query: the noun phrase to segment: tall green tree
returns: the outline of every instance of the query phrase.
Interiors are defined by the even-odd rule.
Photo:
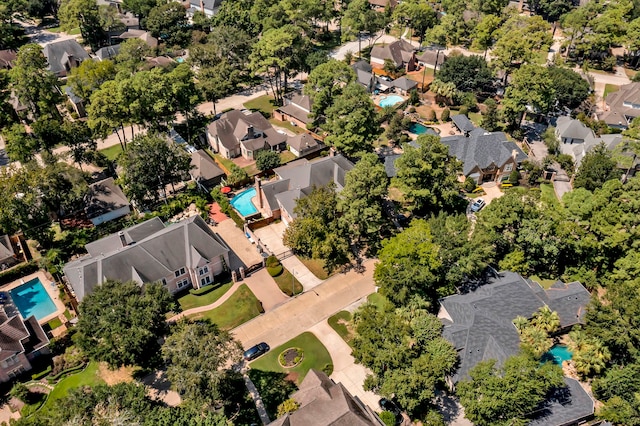
[[[524,353],[507,359],[502,367],[497,367],[495,360],[482,361],[469,371],[470,379],[459,382],[457,386],[457,393],[465,410],[465,417],[477,425],[502,425],[525,424],[526,416],[538,406],[546,397],[548,391],[553,387],[563,387],[562,372],[559,367],[551,363],[540,364],[538,360],[530,357]]]
[[[493,80],[492,73],[483,57],[473,55],[469,56],[460,55],[448,58],[441,66],[437,75],[438,79],[446,83],[453,83],[458,91],[465,92],[472,92],[477,93],[485,90],[489,87]]]
[[[489,98],[485,101],[486,109],[482,115],[481,127],[490,132],[493,132],[499,130],[500,126],[498,114],[497,104],[495,100],[491,98]]]
[[[340,24],[342,40],[347,41],[357,37],[358,41],[359,57],[362,50],[361,43],[361,38],[364,33],[368,34],[370,41],[375,34],[386,26],[386,22],[387,18],[382,14],[372,9],[367,0],[352,0],[348,2],[347,8],[342,16]]]
[[[440,142],[438,137],[427,135],[422,135],[417,138],[418,148],[408,145],[404,145],[404,153],[395,163],[397,174],[391,184],[401,190],[411,210],[422,214],[433,213],[443,210],[455,211],[461,207],[461,201],[459,197],[459,184],[456,177],[461,170],[461,164],[456,158],[449,155],[448,147]]]
[[[336,97],[340,95],[345,87],[356,79],[355,73],[351,67],[344,62],[331,59],[325,63],[318,66],[311,71],[304,89],[304,93],[309,96],[312,104],[312,113],[317,117],[324,115],[326,110],[334,103]]]
[[[86,101],[90,101],[90,96],[105,82],[114,79],[116,74],[116,68],[113,62],[109,60],[103,60],[101,61],[84,61],[77,67],[72,68],[67,80],[68,84],[71,88],[74,94]]]
[[[574,180],[574,186],[577,188],[583,188],[592,191],[602,186],[607,180],[616,179],[621,175],[616,170],[616,162],[612,159],[612,154],[607,148],[603,142],[601,144],[592,148],[586,153],[581,162]]]
[[[130,123],[131,116],[129,112],[129,106],[125,102],[125,97],[123,91],[125,86],[113,80],[106,82],[97,90],[91,95],[87,111],[88,118],[87,123],[89,127],[97,137],[105,137],[115,132],[123,149],[126,147],[126,135],[124,129],[124,125]]]
[[[549,75],[553,83],[555,89],[554,98],[554,107],[566,107],[572,109],[579,107],[582,102],[586,100],[589,95],[591,90],[588,82],[579,74],[572,70],[555,66],[548,67]]]
[[[81,303],[79,308],[81,315],[77,327],[77,344],[94,360],[107,362],[113,369],[125,365],[150,366],[151,361],[158,356],[160,348],[158,340],[167,330],[165,314],[174,309],[174,299],[160,283],[146,284],[141,287],[135,282],[122,282],[107,280],[86,296]]]
[[[9,73],[12,88],[20,101],[32,110],[36,118],[45,113],[56,113],[55,106],[59,100],[59,96],[54,86],[57,82],[56,76],[49,71],[47,61],[42,52],[42,47],[36,44],[28,44],[23,46],[18,50],[17,57],[12,68]]]
[[[107,9],[99,7],[97,3],[90,0],[63,0],[60,5],[58,16],[61,28],[66,31],[79,27],[84,41],[89,44],[94,51],[106,43],[107,39],[108,22],[104,19],[108,16]]]
[[[145,24],[154,37],[158,38],[170,45],[186,46],[190,40],[191,32],[186,15],[186,10],[179,2],[168,2],[170,3],[160,4],[151,9],[147,18]]]
[[[353,169],[346,174],[345,186],[339,195],[338,208],[341,213],[339,220],[353,244],[358,247],[361,241],[366,242],[374,253],[380,240],[380,233],[386,221],[383,215],[382,204],[388,193],[388,181],[384,167],[376,154],[370,153],[362,156]]]
[[[545,114],[551,110],[556,92],[553,80],[550,77],[548,68],[532,64],[524,65],[514,73],[510,84],[506,89],[504,98],[502,103],[503,107],[503,114],[510,125],[515,128],[522,122],[527,106],[529,106],[538,112]]]
[[[379,127],[376,118],[376,113],[374,105],[370,97],[362,86],[356,83],[349,83],[340,95],[336,97],[334,103],[325,110],[327,122],[325,127],[329,134],[325,140],[327,144],[333,146],[339,151],[352,158],[367,152],[371,152],[373,147],[372,143],[379,131]]]
[[[191,165],[189,155],[183,150],[159,135],[148,134],[136,136],[129,145],[127,150],[122,152],[118,158],[118,164],[123,168],[119,180],[123,187],[125,194],[139,206],[146,206],[150,203],[156,203],[160,198],[160,193],[166,198],[166,186],[175,184],[186,178]]]
[[[185,399],[198,404],[204,404],[213,407],[219,404],[229,404],[231,401],[224,401],[224,384],[228,365],[240,362],[242,358],[242,350],[240,345],[227,331],[222,331],[214,324],[203,321],[191,322],[181,321],[172,327],[171,333],[166,339],[162,349],[162,355],[167,365],[167,376],[173,388]]]
[[[411,0],[409,1],[405,1],[397,5],[393,11],[393,17],[396,22],[403,24],[411,28],[413,32],[413,36],[418,36],[420,44],[423,42],[425,33],[427,29],[434,26],[437,22],[437,17],[436,13],[430,4],[416,0]]]
[[[3,131],[3,135],[5,142],[6,153],[12,161],[18,161],[21,163],[25,163],[34,159],[34,156],[40,148],[40,141],[31,134],[27,133],[23,124],[19,123],[16,123]]]

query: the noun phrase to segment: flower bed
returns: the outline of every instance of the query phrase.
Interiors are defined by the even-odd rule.
[[[292,368],[300,364],[304,358],[304,352],[301,348],[293,347],[294,348],[289,348],[280,353],[278,360],[280,364],[283,368]]]

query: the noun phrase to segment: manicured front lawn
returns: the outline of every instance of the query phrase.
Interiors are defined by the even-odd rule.
[[[611,93],[615,92],[619,90],[620,86],[612,84],[606,84],[605,87],[603,98],[606,98],[609,93]]]
[[[328,279],[329,275],[325,268],[325,264],[324,260],[299,257],[299,260],[318,278],[322,280]]]
[[[321,342],[311,332],[305,332],[282,345],[271,349],[270,352],[250,364],[252,369],[267,371],[271,371],[289,373],[295,380],[298,385],[302,382],[308,371],[312,368],[322,371],[328,369],[333,369],[332,360],[330,354]],[[290,368],[284,368],[280,366],[278,359],[279,354],[285,350],[292,347],[301,348],[304,352],[304,358],[296,367]]]
[[[390,305],[390,303],[385,296],[384,296],[379,293],[372,293],[367,298],[368,302],[376,306],[378,310],[382,310],[387,309]]]
[[[218,307],[203,313],[189,316],[190,319],[207,319],[216,324],[223,330],[228,330],[238,326],[248,321],[257,316],[261,313],[261,305],[259,301],[247,286],[243,283],[228,300]]]
[[[83,386],[94,386],[103,382],[98,373],[98,363],[94,361],[91,361],[84,370],[80,372],[67,377],[56,384],[55,388],[50,392],[47,400],[42,409],[43,410],[52,409],[56,400],[66,397],[70,389],[77,388]]]
[[[303,287],[301,283],[296,279],[293,276],[285,267],[281,274],[273,278],[282,292],[291,297],[292,295],[292,286],[296,294],[303,292]]]
[[[122,147],[118,144],[104,149],[99,151],[103,154],[110,160],[115,160],[122,150]]]
[[[342,338],[349,345],[354,336],[351,329],[347,325],[348,322],[351,321],[352,317],[351,313],[347,311],[340,311],[332,316],[328,319],[328,323]]]
[[[269,95],[265,95],[244,103],[244,107],[250,110],[256,110],[261,112],[268,117],[272,117],[272,113],[276,108],[275,102],[273,97]]]
[[[178,299],[178,303],[179,303],[183,311],[186,310],[197,307],[204,306],[214,303],[216,301],[226,293],[233,284],[232,282],[228,282],[221,285],[217,288],[207,293],[202,295],[198,295],[188,294]]]
[[[559,202],[552,184],[541,184],[540,186],[541,196],[541,200],[550,205],[557,207]]]

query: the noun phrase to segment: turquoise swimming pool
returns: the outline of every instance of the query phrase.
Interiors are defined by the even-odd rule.
[[[396,95],[391,95],[383,98],[379,100],[379,106],[384,107],[382,108],[386,107],[393,106],[404,101],[404,98],[400,96]]]
[[[561,366],[564,361],[569,361],[572,357],[572,353],[566,346],[562,345],[554,345],[548,352],[543,355],[542,361],[550,361]]]
[[[242,192],[231,199],[230,204],[244,217],[250,216],[254,214],[258,213],[258,211],[254,204],[251,202],[251,198],[256,197],[256,189],[253,187]]]
[[[431,128],[423,125],[423,124],[415,122],[412,122],[409,127],[409,132],[420,135],[425,134],[433,135],[437,136],[439,134]]]
[[[38,321],[56,312],[57,308],[39,278],[34,278],[24,284],[9,291],[13,302],[24,319],[34,315]]]

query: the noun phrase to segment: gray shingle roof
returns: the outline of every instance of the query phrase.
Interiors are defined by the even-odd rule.
[[[608,94],[606,98],[606,103],[610,109],[600,117],[609,125],[622,125],[627,128],[628,122],[627,117],[636,117],[640,116],[640,108],[637,107],[640,105],[640,82],[634,82],[620,86],[620,90]],[[634,104],[635,108],[629,107]]]
[[[400,77],[392,82],[393,86],[401,89],[402,90],[408,91],[413,89],[418,86],[416,81],[408,79],[405,77]]]
[[[8,235],[0,235],[0,262],[6,259],[11,258],[15,255],[10,239]]]
[[[415,50],[414,46],[404,40],[397,40],[392,43],[380,46],[381,45],[376,45],[372,48],[370,57],[374,58],[378,58],[383,60],[388,59],[392,60],[396,67],[400,66],[404,63],[409,62]]]
[[[101,48],[96,51],[95,54],[100,60],[103,60],[112,58],[118,55],[120,48],[121,44],[116,44],[118,45],[114,45]]]
[[[500,169],[513,155],[515,150],[516,161],[527,158],[526,154],[514,144],[508,141],[506,135],[502,132],[494,132],[490,133],[481,128],[476,128],[467,136],[461,135],[442,137],[441,142],[449,147],[449,154],[456,157],[463,162],[463,174],[468,175],[476,166],[484,169],[493,164]]]
[[[454,124],[460,131],[465,133],[473,131],[475,128],[474,124],[472,123],[466,115],[462,114],[456,114],[451,117],[451,119]]]
[[[230,150],[234,150],[241,144],[251,150],[257,150],[267,146],[273,147],[287,141],[287,136],[277,132],[269,122],[260,112],[256,112],[246,115],[240,111],[236,110],[232,110],[223,114],[220,119],[213,122],[208,126],[208,132],[213,136],[217,136],[220,140],[223,146]],[[253,128],[253,137],[248,131]]]
[[[70,58],[80,62],[89,58],[88,54],[80,44],[74,39],[65,40],[51,43],[44,46],[43,53],[49,64],[49,70],[54,73],[57,74],[66,70],[65,66]]]
[[[130,204],[128,200],[118,185],[116,185],[113,178],[108,178],[90,185],[88,194],[85,200],[85,213],[89,219],[96,217],[108,212],[117,210]]]
[[[305,153],[317,150],[317,149],[321,149],[325,146],[321,142],[317,140],[307,133],[303,133],[297,135],[294,137],[289,138],[288,143],[291,147],[300,153]]]
[[[562,116],[557,119],[556,131],[561,138],[578,139],[585,140],[590,137],[594,137],[593,131],[583,123],[580,121],[567,116]]]
[[[583,321],[586,306],[589,301],[589,293],[580,283],[575,282],[567,284],[559,283],[547,290],[513,272],[501,272],[498,278],[468,294],[450,296],[442,299],[440,317],[450,319],[444,325],[443,336],[457,348],[460,359],[460,366],[453,378],[456,381],[468,377],[468,373],[478,362],[490,359],[496,359],[500,365],[506,358],[517,353],[519,349],[519,336],[512,322],[518,315],[529,318],[542,306],[548,305],[551,310],[558,312],[562,328],[567,327]]]
[[[582,420],[591,416],[594,411],[594,402],[591,398],[576,380],[567,377],[563,377],[566,387],[555,389],[552,394],[532,416],[529,426],[561,426],[573,424],[577,424]]]
[[[212,158],[203,150],[199,150],[191,153],[191,165],[195,166],[190,172],[193,177],[202,179],[206,181],[207,180],[214,179],[225,175],[224,171],[220,168]]]
[[[134,280],[141,284],[156,281],[168,276],[174,271],[182,267],[192,267],[193,248],[200,256],[210,260],[228,253],[228,249],[209,228],[200,216],[195,216],[165,227],[159,219],[155,218],[122,231],[127,245],[123,246],[120,240],[120,235],[115,234],[86,246],[90,254],[77,260],[67,263],[64,268],[65,273],[76,294],[76,298],[80,301],[98,285],[107,279],[125,281]]]
[[[350,66],[355,70],[361,70],[370,73],[372,72],[372,66],[367,62],[363,60],[361,60]]]

